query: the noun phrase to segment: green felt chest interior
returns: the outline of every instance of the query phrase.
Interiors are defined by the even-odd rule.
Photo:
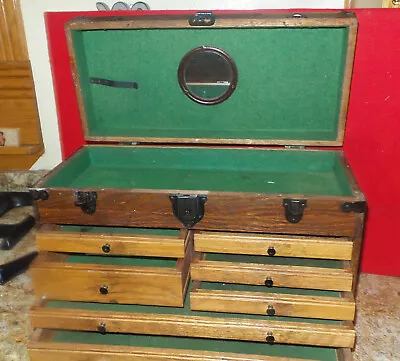
[[[353,194],[344,169],[336,152],[320,151],[294,151],[242,149],[172,148],[144,148],[96,146],[85,148],[67,161],[62,168],[45,181],[45,186],[54,187],[122,188],[127,189],[195,190],[229,192],[244,192],[324,195],[331,196],[349,196]]]
[[[83,226],[63,225],[60,227],[60,231],[65,232],[79,232],[88,233],[111,234],[120,234],[136,236],[151,236],[168,237],[172,237],[177,238],[180,230],[175,229],[147,228],[121,227],[103,227]]]
[[[265,27],[174,29],[132,29],[72,30],[73,46],[81,85],[89,136],[126,137],[265,139],[317,140],[328,141],[336,140],[337,136],[349,31],[348,27]],[[224,50],[233,58],[238,70],[238,84],[233,94],[226,102],[213,106],[204,106],[191,101],[183,92],[178,84],[177,70],[182,57],[191,50],[202,45],[213,46]],[[112,87],[90,83],[93,77],[121,81],[138,82],[138,89]]]
[[[277,345],[270,345],[263,343],[239,341],[200,339],[184,337],[152,336],[144,335],[111,334],[103,335],[93,332],[61,331],[56,331],[52,341],[55,342],[78,343],[108,345],[173,349],[220,352],[231,353],[294,358],[323,361],[337,361],[336,350],[332,348],[305,346]]]

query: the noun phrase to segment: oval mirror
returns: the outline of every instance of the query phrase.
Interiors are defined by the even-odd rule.
[[[224,51],[214,47],[202,46],[192,50],[185,55],[181,61],[178,70],[178,79],[180,86],[184,92],[189,98],[198,103],[208,105],[218,104],[228,99],[236,88],[238,76],[236,66],[232,58]]]

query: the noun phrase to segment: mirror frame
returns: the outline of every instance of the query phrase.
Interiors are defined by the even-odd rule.
[[[223,50],[216,47],[208,46],[201,46],[191,50],[185,54],[180,63],[178,69],[178,81],[181,88],[186,96],[195,102],[200,104],[207,105],[215,105],[223,102],[229,98],[237,87],[238,77],[238,73],[236,65],[231,57]],[[207,99],[198,96],[191,91],[186,84],[185,77],[185,72],[188,65],[193,56],[202,53],[208,53],[215,54],[222,57],[227,63],[230,68],[232,73],[232,77],[228,88],[221,96],[214,98]]]

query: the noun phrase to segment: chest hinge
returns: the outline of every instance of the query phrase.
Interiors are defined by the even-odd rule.
[[[342,211],[347,213],[350,212],[361,213],[365,213],[366,209],[366,201],[357,201],[355,202],[345,202],[341,205],[341,209]]]
[[[97,192],[93,191],[76,191],[75,194],[75,200],[74,204],[77,206],[81,207],[82,211],[87,214],[94,214],[96,210],[97,196]]]
[[[305,200],[285,198],[283,201],[283,205],[285,209],[285,215],[288,222],[293,223],[299,223],[301,220],[303,216],[304,210],[307,206],[307,200]]]
[[[170,198],[172,205],[174,215],[185,227],[190,228],[192,227],[204,217],[205,209],[205,203],[207,200],[207,195],[194,195],[174,194],[170,194],[169,198]]]

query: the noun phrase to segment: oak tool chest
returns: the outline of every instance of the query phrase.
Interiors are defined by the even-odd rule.
[[[30,313],[34,334],[29,346],[30,360],[88,361],[177,360],[286,361],[292,360],[349,361],[355,341],[355,293],[366,203],[342,151],[357,29],[357,20],[353,13],[243,13],[229,14],[204,12],[187,15],[160,15],[149,12],[141,16],[76,18],[65,26],[84,135],[88,143],[46,176],[32,189],[38,221],[37,244],[40,254],[31,267],[35,294],[39,300]]]

